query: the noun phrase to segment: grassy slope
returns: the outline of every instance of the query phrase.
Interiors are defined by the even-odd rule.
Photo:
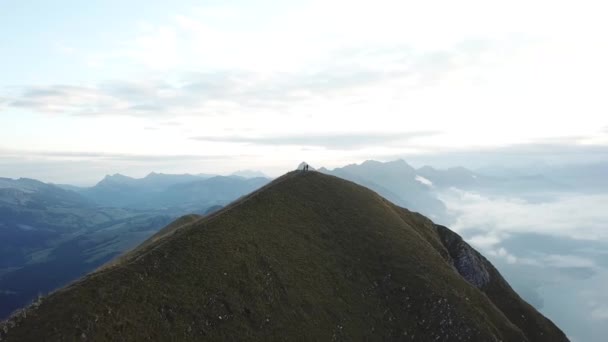
[[[259,191],[207,218],[194,220],[155,241],[150,241],[114,265],[103,269],[44,299],[40,305],[28,311],[25,319],[18,317],[7,325],[14,325],[4,338],[10,341],[91,339],[96,340],[199,340],[204,337],[213,340],[282,340],[286,339],[341,340],[381,339],[423,340],[524,341],[529,339],[483,293],[467,283],[446,261],[449,256],[429,220],[394,206],[371,191],[346,181],[314,172],[288,174]]]

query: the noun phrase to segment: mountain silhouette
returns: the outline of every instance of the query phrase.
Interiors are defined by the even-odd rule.
[[[112,263],[35,303],[0,325],[0,340],[5,341],[124,340],[394,340],[417,341],[567,341],[565,335],[549,320],[520,298],[490,263],[455,233],[418,214],[397,206],[370,190],[346,180],[316,172],[295,172],[287,174],[249,195],[206,217],[191,215],[174,222],[134,250]]]

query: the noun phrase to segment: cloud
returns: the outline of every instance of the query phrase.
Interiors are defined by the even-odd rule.
[[[125,106],[125,104],[93,87],[89,87],[65,85],[54,85],[45,87],[37,86],[25,88],[21,95],[15,98],[9,100],[8,106],[16,108],[29,109],[40,112],[55,113],[78,114],[107,114],[114,110],[118,109]]]
[[[585,137],[569,137],[542,139],[528,143],[520,143],[501,146],[473,147],[460,147],[454,148],[442,146],[414,145],[422,152],[414,154],[399,153],[395,154],[389,154],[382,156],[385,160],[396,159],[405,159],[416,165],[432,165],[438,167],[451,167],[458,165],[470,168],[483,168],[489,166],[499,166],[511,168],[523,167],[541,163],[556,164],[560,165],[572,163],[583,163],[608,161],[608,144],[586,144],[581,142]]]
[[[608,232],[605,228],[605,222],[608,222],[608,194],[585,194],[567,193],[556,195],[549,201],[535,203],[514,197],[487,196],[482,194],[455,189],[441,193],[438,197],[447,205],[448,209],[456,218],[451,227],[459,231],[464,231],[472,229],[495,233],[509,234],[534,232],[538,234],[567,237],[573,239],[608,240]]]
[[[331,96],[334,92],[361,84],[369,84],[374,77],[381,77],[371,73],[351,71],[343,74],[305,75],[277,75],[270,77],[264,77],[251,73],[218,72],[185,76],[180,85],[171,85],[161,81],[151,80],[134,82],[114,81],[90,87],[59,85],[27,87],[16,97],[8,100],[8,106],[27,109],[41,112],[91,116],[96,115],[163,116],[173,117],[184,115],[211,115],[225,108],[240,108],[244,107],[272,109],[279,107],[291,106],[318,96],[323,97]]]
[[[0,149],[0,153],[2,153],[2,157],[0,157],[0,162],[4,160],[27,157],[28,158],[42,158],[67,159],[85,159],[112,160],[135,161],[147,161],[151,162],[160,161],[184,161],[207,160],[227,160],[237,158],[233,156],[223,155],[207,155],[179,154],[173,155],[151,154],[108,153],[102,152],[83,152],[61,151],[26,151],[18,150]]]
[[[588,258],[575,255],[560,255],[552,254],[550,255],[543,256],[542,260],[546,264],[550,266],[562,268],[596,268],[596,263],[592,260]]]
[[[183,70],[178,73],[161,73],[160,78],[104,81],[97,84],[85,85],[58,84],[54,85],[25,85],[17,94],[4,99],[8,107],[26,109],[38,112],[86,116],[104,115],[159,116],[208,115],[229,113],[243,115],[243,110],[259,109],[280,111],[317,101],[329,101],[351,99],[355,101],[365,101],[370,89],[377,91],[379,86],[402,92],[408,89],[417,89],[437,82],[454,71],[480,63],[480,56],[493,45],[489,42],[464,41],[444,50],[430,51],[415,51],[406,46],[345,48],[334,51],[321,61],[305,69],[297,68],[279,71],[231,68],[219,68],[204,72],[190,72]],[[166,36],[165,30],[161,30],[161,38]],[[143,41],[155,41],[150,38],[142,38]],[[152,58],[165,60],[161,55]]]
[[[541,201],[532,202],[512,196],[487,195],[455,189],[440,194],[440,198],[454,216],[451,227],[461,233],[465,240],[477,248],[493,262],[518,291],[522,290],[526,297],[544,305],[551,304],[545,312],[555,319],[555,310],[563,310],[563,306],[553,303],[561,300],[548,288],[559,287],[556,291],[572,298],[581,296],[580,287],[598,284],[598,278],[607,272],[605,261],[607,256],[601,253],[608,244],[608,235],[605,229],[605,224],[608,220],[608,213],[604,209],[608,203],[608,195],[568,193],[553,194]],[[600,297],[594,292],[589,295],[596,302]],[[589,318],[590,309],[585,312],[583,317]],[[541,295],[543,300],[539,301],[536,294]],[[601,317],[599,309],[596,316]]]
[[[518,258],[512,254],[507,251],[504,247],[501,247],[495,250],[489,250],[488,253],[489,255],[502,258],[506,260],[509,264],[513,264],[517,262]]]
[[[468,243],[469,243],[475,247],[486,250],[491,248],[499,244],[504,238],[494,234],[478,234],[473,236],[466,239]]]
[[[159,125],[166,126],[180,126],[184,125],[180,122],[176,121],[163,121],[165,122],[160,122]]]
[[[563,273],[570,273],[577,277],[582,278],[592,276],[598,268],[597,262],[590,257],[581,255],[569,254],[548,254],[537,251],[539,250],[532,249],[522,252],[514,253],[507,248],[503,246],[503,238],[498,238],[495,233],[490,232],[486,235],[478,235],[466,239],[469,243],[480,250],[485,254],[489,256],[501,259],[510,264],[517,264],[538,267],[547,267],[557,269]]]
[[[547,138],[538,140],[532,143],[520,144],[515,144],[495,149],[494,153],[500,153],[506,155],[520,156],[527,155],[531,156],[538,155],[549,155],[553,156],[562,155],[575,155],[583,153],[589,154],[592,153],[608,155],[608,145],[592,144],[581,144],[581,141],[587,137],[581,136],[577,136],[575,137]]]
[[[312,146],[323,147],[327,149],[353,149],[378,145],[387,146],[406,142],[414,138],[438,134],[438,132],[426,131],[424,132],[382,133],[352,133],[320,134],[316,133],[308,135],[298,135],[262,137],[228,136],[224,137],[202,136],[193,137],[190,139],[201,141],[239,143],[261,145],[283,145]]]
[[[595,320],[608,321],[608,306],[604,306],[593,309],[591,312],[591,318]]]

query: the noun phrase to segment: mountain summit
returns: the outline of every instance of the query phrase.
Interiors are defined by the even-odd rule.
[[[444,341],[567,341],[566,337],[556,326],[518,296],[489,262],[454,233],[418,214],[396,206],[370,190],[339,178],[315,172],[295,172],[282,176],[259,190],[204,218],[190,216],[177,221],[119,260],[52,294],[0,325],[0,341],[125,340],[383,340]]]
[[[301,162],[296,169],[297,170],[302,171],[306,168],[304,167],[308,167],[309,168],[305,171],[315,171],[315,169],[306,162]]]

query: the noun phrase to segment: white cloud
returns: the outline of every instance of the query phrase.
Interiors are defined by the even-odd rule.
[[[602,194],[583,194],[569,193],[556,195],[552,201],[536,203],[513,197],[491,197],[476,193],[453,189],[440,195],[441,200],[445,202],[449,210],[457,217],[451,227],[460,232],[472,229],[501,234],[533,232],[546,235],[563,236],[574,239],[597,239],[608,240],[608,231],[604,225],[608,220],[608,195]]]
[[[417,175],[416,174],[415,180],[419,182],[424,185],[431,187],[433,187],[433,183],[429,180],[421,176]]]
[[[591,312],[591,315],[592,319],[597,320],[604,321],[608,321],[608,306],[604,306],[593,309]]]
[[[542,261],[547,265],[555,267],[568,268],[570,267],[575,268],[595,268],[596,266],[595,262],[591,259],[575,255],[558,255],[552,254],[550,255],[546,255],[542,257]]]
[[[501,247],[495,250],[490,250],[489,249],[488,254],[495,257],[499,257],[505,259],[509,264],[513,264],[517,263],[518,259],[517,257],[507,251],[504,247]]]

